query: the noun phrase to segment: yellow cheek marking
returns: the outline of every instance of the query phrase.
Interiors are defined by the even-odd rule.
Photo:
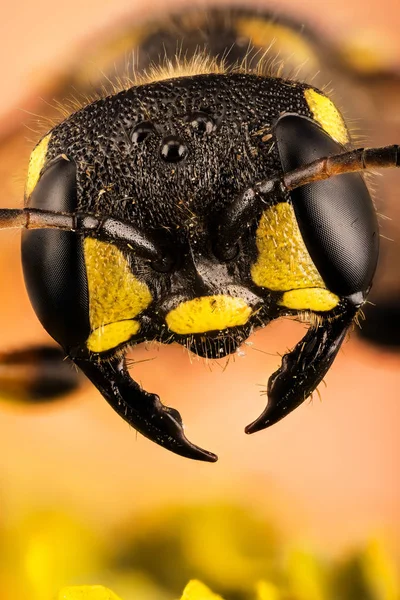
[[[303,241],[292,205],[285,203],[280,203],[264,211],[256,233],[256,243],[259,254],[257,260],[251,268],[251,277],[256,285],[275,291],[285,291],[298,288],[315,287],[325,288],[325,285],[312,260]]]
[[[339,302],[339,297],[325,289],[317,288],[293,290],[284,293],[282,299],[278,304],[287,308],[297,310],[328,311],[336,307]]]
[[[29,198],[33,191],[39,179],[40,174],[44,166],[49,142],[51,137],[51,132],[41,140],[32,152],[30,158],[27,178],[25,190],[25,198]]]
[[[237,35],[250,39],[255,46],[262,48],[267,48],[272,45],[272,52],[282,59],[291,63],[295,61],[295,66],[305,63],[307,70],[315,70],[319,68],[319,60],[312,45],[299,33],[287,26],[280,24],[267,21],[261,17],[254,17],[250,18],[239,18],[235,24]]]
[[[347,128],[339,111],[331,100],[313,89],[310,88],[305,90],[304,95],[310,110],[312,113],[314,118],[327,133],[332,138],[339,143],[344,145],[349,142],[349,136]]]
[[[190,334],[221,330],[230,327],[244,325],[252,314],[252,310],[243,299],[224,295],[215,295],[196,298],[192,300],[184,302],[167,314],[166,318],[166,322],[170,330],[178,334]]]
[[[132,336],[139,332],[140,326],[139,322],[132,320],[127,320],[106,325],[97,329],[91,333],[86,343],[88,349],[93,352],[103,352],[114,348],[123,343],[128,341]]]
[[[114,245],[87,237],[84,242],[84,252],[89,294],[89,316],[91,328],[93,332],[89,338],[91,344],[95,344],[97,349],[92,351],[101,352],[127,341],[127,331],[132,335],[138,332],[140,325],[131,320],[141,313],[152,302],[152,296],[146,284],[138,280],[133,274],[122,252]],[[100,343],[104,337],[104,348]],[[114,346],[110,345],[112,338]],[[114,325],[109,330],[110,324]]]

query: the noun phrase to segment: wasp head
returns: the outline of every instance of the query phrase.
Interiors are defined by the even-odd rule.
[[[325,181],[312,181],[293,190],[279,184],[264,190],[260,181],[281,181],[284,174],[324,157],[343,153],[351,147],[347,129],[336,107],[324,94],[306,85],[269,77],[232,73],[185,77],[134,87],[92,103],[70,116],[43,138],[32,154],[26,193],[26,211],[53,214],[53,228],[24,232],[22,249],[24,273],[31,300],[41,322],[124,418],[147,436],[177,453],[209,461],[216,457],[192,445],[184,436],[179,412],[162,405],[157,397],[142,390],[128,375],[121,350],[124,346],[148,340],[183,343],[200,355],[219,357],[234,352],[253,330],[282,315],[314,314],[317,318],[304,339],[283,360],[282,366],[269,380],[269,407],[246,431],[252,432],[276,422],[305,399],[315,388],[329,368],[358,309],[365,300],[375,270],[378,248],[376,215],[366,186],[360,174],[343,174]],[[70,219],[69,226],[54,225],[57,219]]]

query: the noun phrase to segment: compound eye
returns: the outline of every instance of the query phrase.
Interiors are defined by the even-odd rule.
[[[339,296],[349,296],[360,292],[365,293],[369,290],[376,267],[379,245],[378,223],[372,200],[362,176],[358,174],[344,174],[322,181],[309,184],[294,190],[290,194],[299,228],[309,253],[328,289]],[[275,132],[283,171],[287,172],[311,162],[319,158],[343,152],[343,147],[326,134],[319,126],[308,118],[295,115],[287,115],[280,119],[275,128]]]
[[[188,121],[189,121],[193,129],[200,135],[213,133],[212,132],[216,129],[216,125],[214,121],[207,113],[201,112],[195,112],[188,117]]]
[[[81,237],[72,232],[46,229],[48,230],[24,231],[22,237],[22,260],[25,282],[30,299],[36,313],[43,326],[53,338],[65,348],[79,344],[87,338],[89,331],[88,289]],[[42,175],[28,200],[28,206],[55,212],[75,213],[77,206],[77,194],[76,167],[74,163],[61,158],[47,168]]]

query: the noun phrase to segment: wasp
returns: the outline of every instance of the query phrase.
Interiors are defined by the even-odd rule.
[[[118,82],[112,91],[76,109],[41,138],[30,157],[23,208],[0,208],[0,228],[22,227],[22,263],[28,295],[42,326],[124,420],[142,434],[170,451],[189,458],[214,462],[218,457],[187,440],[179,411],[164,405],[158,396],[141,388],[131,375],[126,364],[126,349],[143,342],[179,343],[201,357],[222,358],[235,352],[255,330],[282,316],[298,317],[311,323],[304,338],[282,358],[281,367],[269,378],[266,410],[244,430],[250,434],[275,424],[310,396],[330,368],[348,332],[366,302],[373,282],[379,251],[379,230],[375,207],[363,171],[400,166],[400,151],[397,145],[369,149],[356,147],[344,118],[332,98],[310,77],[297,78],[293,66],[307,55],[317,62],[319,39],[306,39],[297,24],[261,11],[236,9],[184,12],[161,23],[151,23],[132,33],[130,44],[139,48],[136,80]],[[270,61],[268,48],[273,40],[280,39],[282,63]]]

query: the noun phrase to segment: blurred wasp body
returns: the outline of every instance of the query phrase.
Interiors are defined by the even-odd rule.
[[[298,26],[260,12],[236,10],[193,11],[131,32],[130,45],[139,47],[138,80],[75,111],[42,138],[31,155],[23,209],[2,209],[0,215],[2,227],[23,227],[22,260],[26,285],[33,307],[46,330],[95,385],[115,410],[141,433],[171,451],[194,459],[214,461],[216,456],[190,443],[185,436],[179,412],[162,404],[157,395],[145,391],[130,377],[125,360],[126,348],[144,341],[179,342],[200,356],[219,358],[235,352],[254,330],[279,317],[300,315],[311,322],[310,329],[268,381],[268,407],[245,431],[251,434],[275,423],[304,401],[323,379],[370,290],[378,258],[378,224],[370,193],[360,171],[373,167],[399,167],[398,146],[355,151],[348,129],[334,102],[315,85],[295,79],[292,67],[308,60],[308,69],[316,73],[318,41],[306,39]],[[277,39],[283,64],[277,67],[264,52]]]

